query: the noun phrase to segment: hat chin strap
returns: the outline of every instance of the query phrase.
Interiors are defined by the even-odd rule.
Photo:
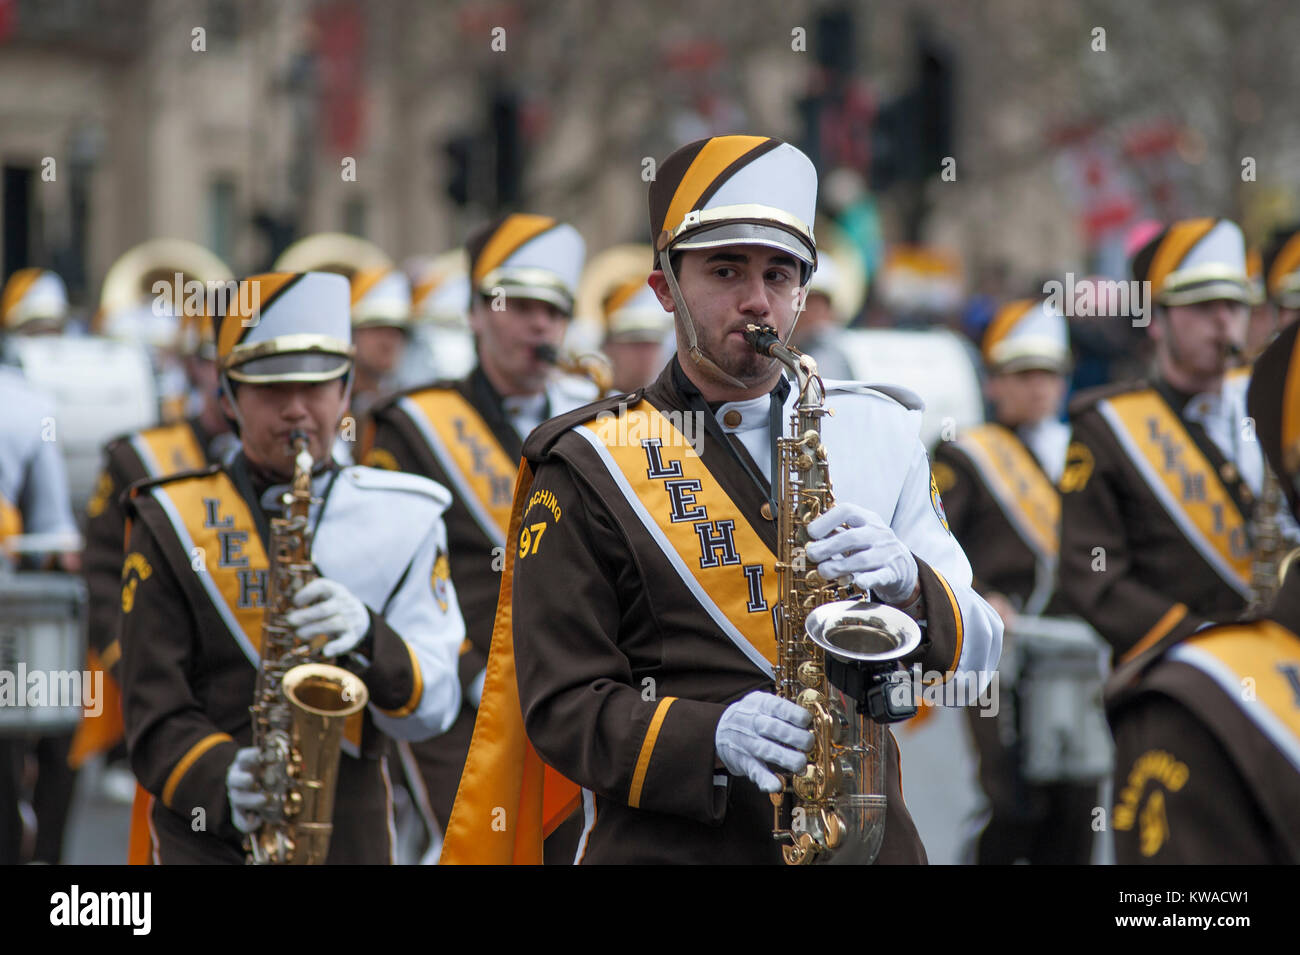
[[[699,347],[697,330],[671,266],[669,250],[664,249],[659,251],[659,265],[664,275],[675,303],[677,321],[686,334],[689,357],[704,373],[732,387],[740,389],[748,389],[749,385],[726,372]]]

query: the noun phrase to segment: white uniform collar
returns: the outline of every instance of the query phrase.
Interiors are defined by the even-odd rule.
[[[1057,483],[1062,477],[1070,434],[1070,427],[1054,418],[1049,418],[1032,424],[1020,426],[1014,430],[1028,448],[1053,483]]]
[[[770,397],[767,393],[758,397],[742,401],[723,403],[715,412],[715,416],[724,433],[746,432],[757,429],[767,430],[769,419]]]

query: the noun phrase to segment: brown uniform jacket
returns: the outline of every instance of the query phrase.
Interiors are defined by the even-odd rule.
[[[1039,515],[1025,516],[1027,502],[1008,481],[1009,501],[1002,501],[989,485],[998,475],[985,475],[986,461],[974,458],[980,449],[969,447],[969,442],[988,436],[1002,443],[1012,443],[1021,453],[1008,465],[1024,465],[1034,471],[1027,475],[1008,473],[1010,480],[1034,480],[1046,497],[1059,501],[1058,493],[1036,458],[1014,431],[998,424],[988,422],[957,441],[941,442],[935,450],[933,470],[951,529],[970,561],[975,589],[982,594],[1001,593],[1021,609],[1035,589],[1039,564],[1056,556],[1057,528],[1055,519],[1042,529],[1050,531],[1043,555],[1031,545],[1021,527],[1032,522]],[[1020,519],[1019,526],[1007,515],[1006,506],[1016,507]]]
[[[1106,691],[1107,709],[1116,740],[1115,800],[1112,819],[1118,863],[1215,864],[1300,863],[1300,635],[1300,577],[1292,574],[1266,617],[1250,623],[1217,625],[1180,639],[1171,634],[1117,671]]]
[[[535,471],[513,576],[514,647],[521,707],[529,739],[545,762],[586,789],[588,831],[581,848],[583,863],[779,863],[781,854],[771,835],[773,805],[748,779],[732,778],[715,759],[715,728],[726,707],[753,690],[772,690],[770,678],[739,645],[724,635],[655,540],[588,440],[571,429],[605,411],[616,413],[624,395],[549,421],[530,435],[524,453]],[[776,552],[775,525],[761,516],[766,494],[722,442],[727,438],[708,430],[701,455],[710,474],[766,547]],[[925,862],[924,849],[902,799],[898,748],[891,734],[886,734],[887,824],[878,862]],[[942,671],[956,658],[961,625],[945,581],[919,559],[921,585],[931,614],[923,667]],[[685,379],[674,360],[655,383],[635,395],[668,414],[689,411],[692,405],[681,389]],[[694,525],[703,548],[742,575],[745,555],[718,551],[722,521]],[[675,499],[685,520],[700,512],[688,486]],[[743,592],[735,609],[745,615]]]
[[[1071,608],[1087,620],[1111,645],[1117,664],[1169,634],[1186,635],[1208,621],[1233,619],[1244,607],[1243,586],[1248,590],[1250,550],[1245,528],[1249,517],[1249,492],[1239,480],[1224,480],[1233,472],[1200,428],[1183,421],[1165,386],[1114,386],[1083,393],[1071,403],[1072,437],[1062,482],[1062,514],[1059,589]],[[1196,547],[1173,513],[1195,525],[1216,556]],[[1156,480],[1165,486],[1163,493],[1153,490]]]
[[[254,700],[257,672],[192,566],[192,559],[163,506],[148,490],[158,484],[169,488],[224,471],[219,465],[133,486],[129,504],[131,525],[123,591],[121,678],[124,716],[132,769],[141,785],[156,798],[151,818],[160,862],[243,863],[242,837],[231,821],[225,776],[238,748],[251,745],[250,705]],[[376,728],[368,707],[353,756],[346,747],[340,761],[329,861],[333,863],[389,863],[389,782],[384,762],[388,739]],[[335,662],[357,673],[366,684],[372,705],[398,716],[410,704],[421,683],[409,647],[372,608],[370,629],[357,652],[371,664],[363,669],[351,655]],[[260,607],[265,596],[264,584],[246,587],[250,607]],[[259,496],[271,483],[251,476],[246,486]],[[247,468],[239,454],[231,467]],[[242,527],[242,535],[260,531]]]
[[[126,537],[126,504],[123,498],[130,484],[215,463],[222,444],[206,433],[196,417],[113,439],[103,448],[104,463],[93,493],[87,504],[87,523],[83,562],[83,573],[89,593],[89,632],[91,644],[111,671],[120,651],[115,645],[121,606],[121,577]]]

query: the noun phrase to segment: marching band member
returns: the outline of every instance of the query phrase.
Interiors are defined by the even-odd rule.
[[[222,461],[238,443],[219,404],[215,346],[209,317],[197,314],[183,316],[181,355],[198,409],[185,419],[119,437],[107,443],[102,451],[103,466],[86,508],[86,542],[83,558],[83,571],[89,595],[88,619],[90,670],[104,670],[112,705],[103,707],[98,716],[83,720],[70,758],[77,767],[94,753],[109,750],[123,739],[115,673],[121,650],[117,637],[121,606],[121,570],[125,553],[127,514],[123,496],[132,483],[197,469]]]
[[[0,333],[26,335],[61,334],[67,318],[69,304],[65,285],[61,277],[53,271],[39,268],[24,268],[16,271],[6,282],[0,296]]]
[[[267,593],[267,519],[278,516],[295,459],[287,437],[297,429],[307,433],[313,461],[312,558],[321,576],[299,590],[285,622],[303,640],[326,634],[325,654],[363,679],[371,699],[362,719],[348,725],[338,772],[329,863],[391,862],[391,805],[385,739],[425,739],[450,727],[461,705],[454,660],[464,634],[453,585],[445,573],[447,491],[424,478],[336,464],[329,451],[347,407],[352,361],[348,284],[337,274],[269,273],[243,280],[239,296],[215,327],[224,411],[241,439],[241,451],[224,463],[132,486],[129,510],[131,525],[122,576],[121,665],[124,719],[133,770],[154,801],[149,817],[157,862],[242,863],[241,834],[257,830],[265,797],[252,785],[249,706],[254,698]]]
[[[1300,864],[1300,631],[1300,575],[1292,573],[1283,578],[1272,607],[1258,620],[1207,627],[1190,634],[1173,630],[1137,652],[1114,675],[1107,689],[1107,706],[1116,741],[1116,792],[1112,817],[1117,862],[1124,864]],[[1255,435],[1279,481],[1290,515],[1300,515],[1300,346],[1294,322],[1256,360],[1248,393],[1248,410],[1255,424]]]
[[[558,349],[565,335],[584,256],[584,242],[573,227],[540,215],[512,214],[479,229],[467,242],[472,287],[470,319],[479,362],[464,380],[421,386],[376,405],[363,449],[364,463],[423,475],[451,488],[455,497],[446,515],[451,571],[466,622],[467,640],[458,659],[465,705],[452,730],[437,739],[413,746],[438,824],[446,827],[470,739],[483,681],[504,556],[513,481],[525,437],[542,422],[597,398],[589,382],[555,373],[550,362],[538,354],[541,346]]]
[[[640,271],[626,276],[609,290],[602,303],[602,310],[605,323],[605,335],[602,350],[609,359],[612,371],[612,389],[616,392],[631,392],[650,384],[663,366],[667,346],[673,337],[673,320],[671,314],[665,311],[646,281],[648,272]]]
[[[1045,302],[1019,299],[999,308],[984,333],[980,348],[988,375],[986,387],[996,419],[937,446],[933,470],[953,532],[971,562],[975,588],[1010,627],[1018,613],[1039,614],[1060,610],[1051,607],[1058,548],[1060,500],[1056,486],[1064,468],[1070,428],[1058,419],[1066,391],[1070,355],[1066,319]],[[1096,786],[1057,783],[1040,785],[1027,781],[1022,773],[1015,711],[1007,706],[991,717],[971,706],[966,711],[979,755],[981,783],[992,813],[978,840],[974,860],[981,864],[1011,864],[1022,858],[1032,863],[1088,864],[1092,836],[1090,811],[1096,804]],[[1004,669],[1000,688],[1005,692],[1010,682]],[[1009,636],[1002,659],[1007,662],[1011,648]]]
[[[1134,278],[1150,285],[1154,309],[1148,330],[1157,345],[1154,375],[1144,382],[1105,386],[1079,395],[1071,404],[1072,437],[1060,486],[1062,519],[1059,577],[1062,595],[1111,645],[1117,667],[1170,635],[1183,636],[1214,619],[1232,619],[1242,612],[1250,591],[1251,545],[1246,528],[1264,481],[1259,443],[1249,438],[1244,427],[1246,372],[1229,370],[1244,340],[1249,298],[1244,244],[1239,226],[1228,220],[1206,218],[1176,222],[1151,239],[1134,257]]]
[[[811,740],[806,709],[772,694],[776,585],[771,454],[796,398],[774,360],[759,356],[740,333],[749,324],[772,325],[785,341],[796,323],[796,296],[814,268],[815,170],[805,154],[767,136],[721,136],[685,145],[660,165],[649,192],[650,223],[659,256],[648,281],[677,324],[678,354],[650,387],[560,416],[535,431],[525,444],[484,698],[444,851],[444,861],[541,861],[541,836],[576,804],[585,823],[576,858],[585,862],[779,863],[770,794],[781,786],[774,770],[801,771]],[[919,402],[909,393],[831,382],[824,437],[839,505],[810,525],[809,556],[827,576],[851,574],[858,585],[925,622],[923,668],[946,677],[970,670],[987,679],[998,659],[1002,627],[993,611],[971,590],[969,565],[946,525],[919,433]],[[886,733],[888,815],[879,862],[924,862],[925,853],[901,797],[897,746]],[[681,429],[693,413],[700,422],[695,449]]]

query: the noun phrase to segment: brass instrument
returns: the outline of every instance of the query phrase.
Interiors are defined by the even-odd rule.
[[[602,398],[610,392],[613,382],[613,372],[607,359],[595,352],[576,356],[562,356],[554,346],[544,344],[535,347],[534,352],[538,359],[553,365],[561,372],[586,378],[595,384]]]
[[[1300,553],[1300,548],[1292,548],[1278,526],[1278,517],[1284,505],[1282,489],[1274,472],[1265,460],[1264,465],[1264,482],[1262,492],[1253,510],[1250,524],[1253,553],[1251,572],[1251,596],[1242,619],[1257,617],[1269,609],[1292,563]]]
[[[361,679],[346,670],[323,662],[319,647],[323,639],[303,644],[284,618],[293,610],[293,595],[317,576],[312,564],[310,523],[312,461],[305,433],[294,430],[290,439],[296,458],[291,490],[284,495],[285,514],[270,521],[268,598],[263,623],[261,657],[252,714],[253,744],[259,751],[257,786],[267,797],[266,806],[258,811],[264,823],[246,839],[247,858],[251,864],[323,864],[328,852],[342,736],[346,720],[366,707],[369,693]]]
[[[777,531],[778,543],[777,565],[780,600],[775,611],[777,656],[774,677],[777,695],[797,703],[812,713],[814,742],[805,771],[792,777],[783,774],[786,791],[772,795],[774,817],[773,832],[788,865],[830,860],[869,863],[875,859],[884,836],[886,802],[883,724],[911,717],[916,712],[900,661],[917,650],[922,639],[918,624],[899,609],[867,600],[848,577],[828,582],[806,563],[807,525],[834,505],[826,453],[821,437],[821,419],[830,412],[825,406],[825,390],[813,359],[783,344],[773,329],[749,325],[744,337],[760,353],[777,359],[795,375],[799,400],[790,421],[790,436],[778,438],[779,469],[771,478],[778,495]]]

